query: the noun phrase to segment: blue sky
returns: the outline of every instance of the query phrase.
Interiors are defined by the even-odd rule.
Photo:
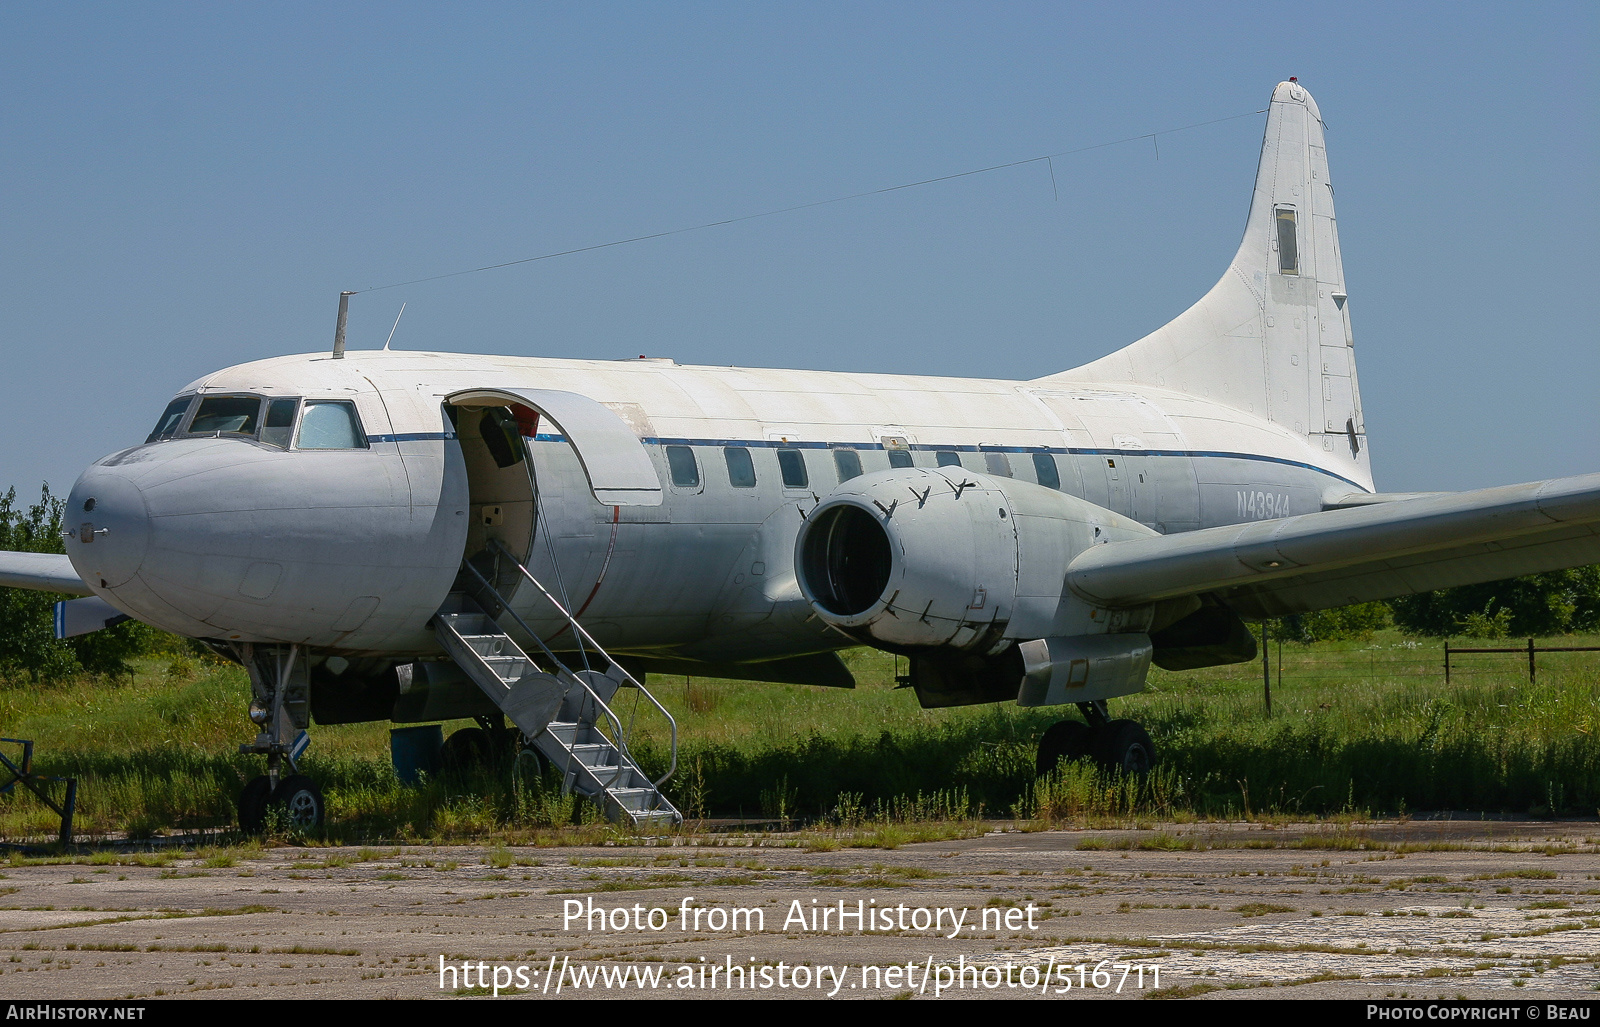
[[[187,381],[224,365],[329,347],[338,293],[943,175],[1263,109],[1275,82],[1296,74],[1324,111],[1373,465],[1381,490],[1462,489],[1600,470],[1600,340],[1595,332],[1600,11],[1593,3],[1087,6],[1059,4],[9,4],[0,13],[0,348],[0,483],[32,497],[43,479],[63,494],[87,462],[143,438],[169,397]],[[1059,199],[1039,164],[582,255],[353,297],[349,344],[378,347],[404,300],[396,348],[608,358],[650,353],[689,362],[1029,378],[1081,364],[1156,328],[1200,296],[1226,267],[1243,224],[1265,117],[1252,116],[1148,141],[1108,147],[1053,162]]]

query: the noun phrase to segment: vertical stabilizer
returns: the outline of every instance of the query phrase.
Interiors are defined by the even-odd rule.
[[[1169,388],[1216,401],[1269,420],[1304,437],[1314,449],[1322,451],[1331,469],[1370,486],[1370,467],[1356,377],[1348,303],[1340,255],[1322,124],[1315,101],[1296,81],[1280,82],[1272,97],[1252,202],[1242,243],[1225,275],[1202,299],[1165,326],[1114,354],[1046,380],[1139,384]]]

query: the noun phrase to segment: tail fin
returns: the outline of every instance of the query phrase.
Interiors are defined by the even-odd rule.
[[[1277,85],[1272,98],[1252,202],[1242,243],[1226,274],[1202,299],[1165,326],[1116,353],[1045,380],[1135,383],[1163,387],[1207,398],[1265,418],[1303,436],[1347,477],[1370,484],[1370,469],[1356,377],[1351,330],[1321,118],[1314,99],[1292,79]]]

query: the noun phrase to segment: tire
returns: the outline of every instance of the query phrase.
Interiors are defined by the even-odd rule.
[[[322,827],[325,822],[326,805],[321,791],[310,778],[304,775],[295,775],[282,780],[272,795],[271,806],[283,810],[288,826],[300,830],[308,830]]]
[[[493,740],[488,732],[480,727],[462,728],[451,734],[445,741],[441,750],[441,767],[445,772],[467,773],[491,766],[494,760],[494,749]]]
[[[1090,754],[1091,730],[1087,724],[1074,720],[1065,720],[1056,723],[1046,730],[1039,743],[1036,761],[1036,776],[1043,776],[1054,771],[1061,760],[1078,760]]]
[[[549,770],[551,766],[549,759],[539,750],[530,743],[524,743],[513,761],[514,774],[526,784],[537,784]]]
[[[1130,720],[1109,721],[1098,733],[1095,757],[1103,768],[1141,777],[1148,773],[1156,764],[1156,751],[1150,736],[1140,724]]]
[[[238,819],[240,830],[247,835],[259,835],[263,828],[272,791],[270,779],[263,774],[251,780],[243,788],[238,799]]]

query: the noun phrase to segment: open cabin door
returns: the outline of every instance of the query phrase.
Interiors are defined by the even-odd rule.
[[[607,506],[659,506],[663,500],[661,482],[641,440],[621,417],[598,402],[580,394],[557,390],[517,389],[471,389],[447,395],[445,402],[461,410],[503,410],[503,418],[514,422],[521,437],[531,437],[538,431],[541,417],[554,429],[555,440],[570,443],[580,462],[596,500]],[[468,425],[457,426],[464,435]]]
[[[465,459],[469,486],[471,517],[465,555],[472,558],[496,539],[525,564],[531,555],[538,514],[536,505],[537,486],[525,443],[528,438],[568,442],[578,459],[595,500],[607,506],[660,506],[663,500],[661,482],[641,440],[620,416],[586,396],[558,390],[477,388],[455,392],[445,397]],[[515,581],[501,583],[515,589]]]

